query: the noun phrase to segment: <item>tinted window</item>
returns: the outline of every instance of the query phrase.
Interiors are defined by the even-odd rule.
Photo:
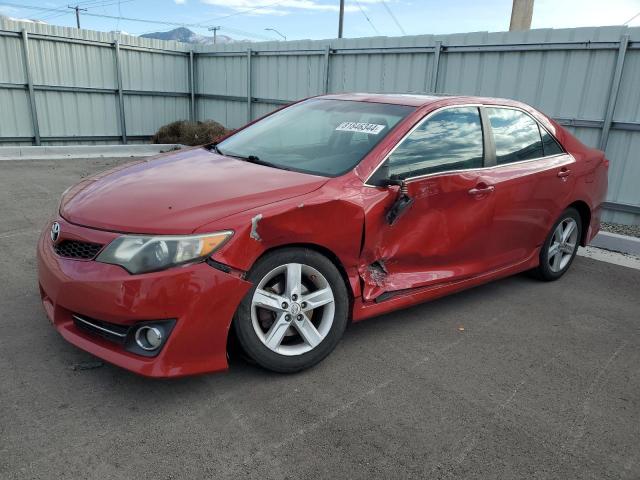
[[[409,135],[396,149],[390,156],[388,160],[388,173],[403,178],[453,170],[483,167],[483,138],[481,122],[478,109],[474,107],[459,107],[446,109],[433,115]]]
[[[555,155],[564,153],[562,149],[557,142],[547,131],[540,127],[540,131],[542,135],[542,140],[544,155],[547,156]]]
[[[398,122],[416,109],[410,106],[364,102],[322,99],[312,99],[286,108],[263,119],[231,136],[217,146],[224,155],[243,157],[254,155],[276,167],[312,173],[327,176],[339,175],[355,167],[370,150],[385,137]]]
[[[543,157],[544,156],[540,134],[537,123],[529,116],[517,110],[501,108],[485,108],[493,131],[496,149],[497,164],[502,164]]]

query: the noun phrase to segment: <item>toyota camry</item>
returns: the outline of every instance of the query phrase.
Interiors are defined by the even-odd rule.
[[[608,162],[602,151],[588,148],[553,120],[529,106],[516,101],[479,97],[373,94],[339,94],[306,99],[272,113],[236,131],[215,144],[178,151],[121,166],[82,181],[63,193],[57,213],[45,227],[38,244],[39,285],[44,309],[53,326],[68,342],[114,364],[146,376],[169,377],[225,370],[232,336],[250,359],[264,368],[279,372],[296,372],[318,363],[335,348],[348,324],[528,270],[544,281],[558,280],[570,267],[579,245],[586,245],[599,230],[601,206],[606,194]]]

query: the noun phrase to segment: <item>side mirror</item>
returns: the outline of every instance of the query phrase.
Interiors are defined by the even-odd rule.
[[[393,175],[389,176],[384,176],[380,183],[383,186],[389,186],[393,185],[402,187],[405,186],[405,182],[397,175]]]
[[[396,175],[390,175],[392,176],[384,181],[385,186],[396,185],[400,186],[397,198],[386,214],[387,224],[392,225],[405,213],[406,209],[412,205],[414,201],[409,195],[407,186],[405,181]]]
[[[391,183],[391,176],[389,166],[387,161],[385,161],[372,176],[370,180],[372,184],[381,187],[386,187],[390,185],[397,185],[397,183]]]

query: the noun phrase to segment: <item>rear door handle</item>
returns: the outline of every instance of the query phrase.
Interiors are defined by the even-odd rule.
[[[480,184],[475,187],[470,189],[468,192],[471,195],[477,195],[488,194],[494,191],[495,190],[495,186],[491,185]]]
[[[557,177],[561,178],[565,178],[569,176],[571,174],[571,170],[567,169],[563,169],[557,173]]]

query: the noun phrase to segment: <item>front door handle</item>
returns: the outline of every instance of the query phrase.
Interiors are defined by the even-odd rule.
[[[565,178],[569,176],[571,174],[571,170],[567,169],[562,169],[557,173],[557,177],[561,178]]]
[[[471,195],[479,195],[488,194],[494,191],[495,190],[495,186],[491,185],[487,185],[482,183],[480,184],[479,184],[475,187],[470,189],[468,192]]]

